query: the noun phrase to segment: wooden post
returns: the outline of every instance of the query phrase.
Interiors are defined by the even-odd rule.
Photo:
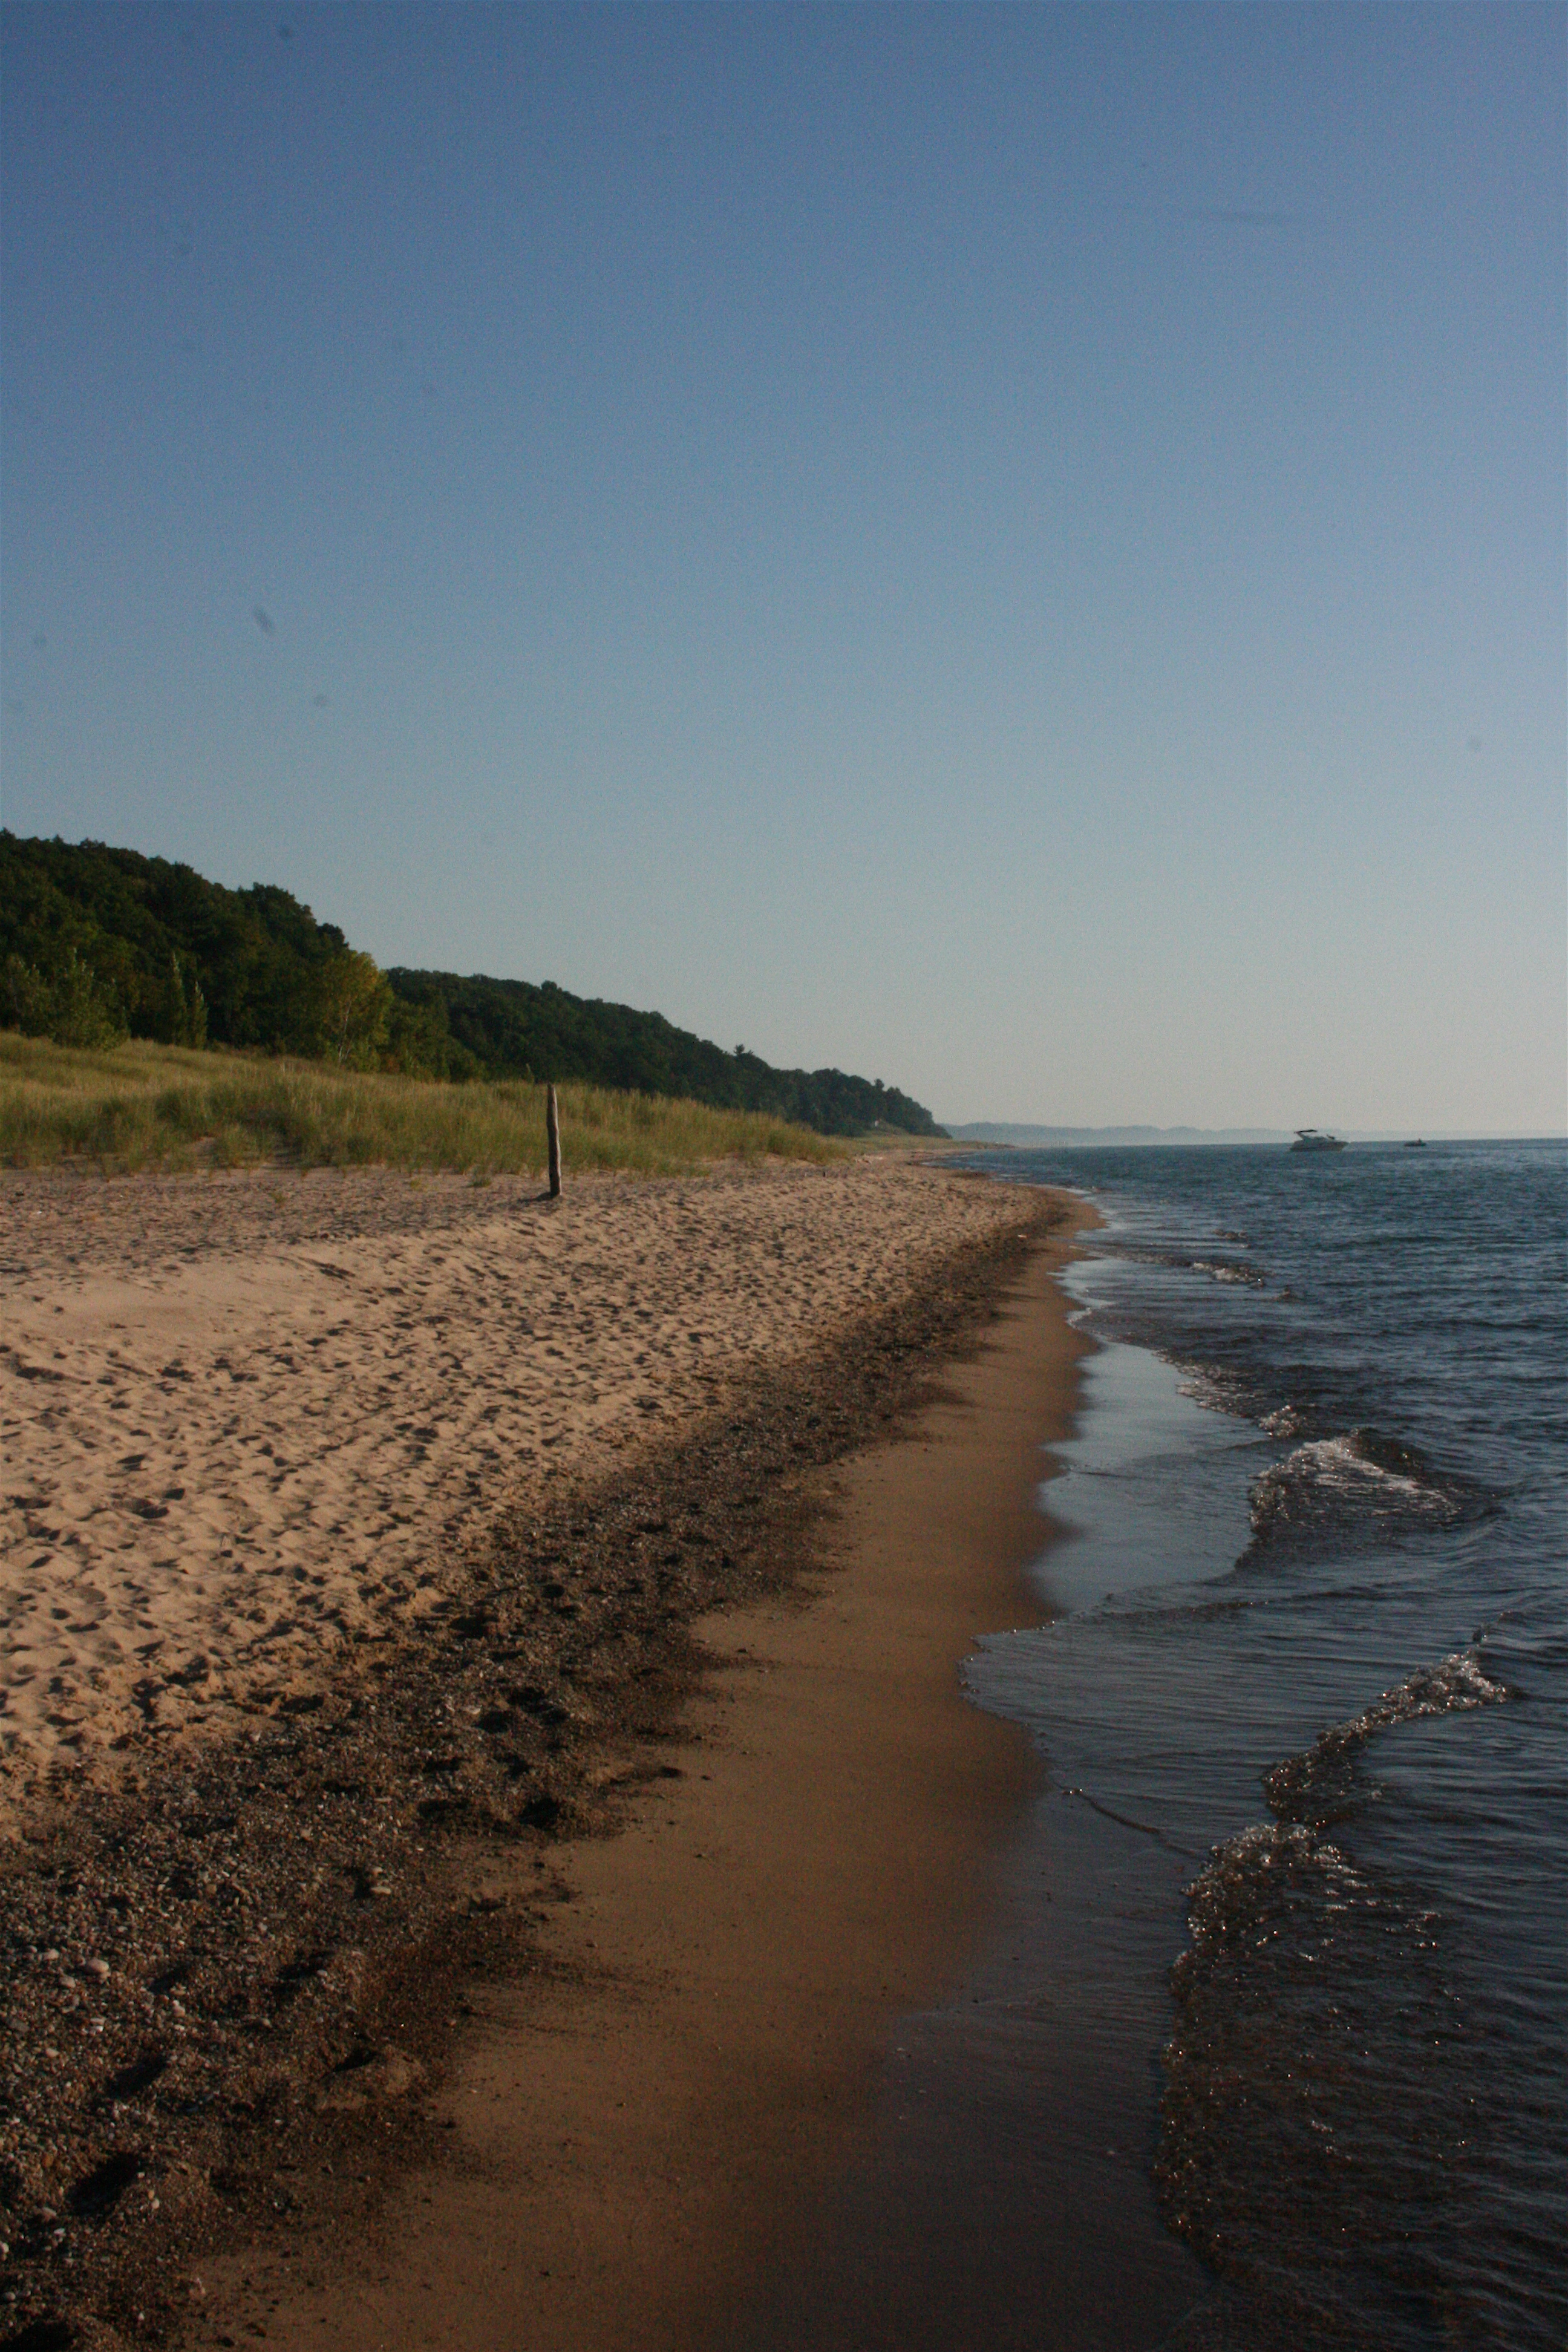
[[[550,1198],[559,1198],[562,1190],[560,1127],[556,1087],[552,1084],[547,1087],[546,1114],[548,1147],[548,1181]]]

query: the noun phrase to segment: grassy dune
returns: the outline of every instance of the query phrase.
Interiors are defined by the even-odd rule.
[[[544,1156],[544,1087],[523,1081],[457,1085],[353,1072],[324,1064],[188,1050],[135,1042],[103,1050],[69,1048],[0,1031],[0,1165],[40,1165],[79,1155],[118,1172],[151,1166],[183,1169],[283,1161],[299,1166],[383,1164],[495,1173],[542,1169]],[[845,1150],[805,1129],[761,1115],[568,1083],[558,1088],[566,1166],[663,1173],[728,1157],[828,1160]]]

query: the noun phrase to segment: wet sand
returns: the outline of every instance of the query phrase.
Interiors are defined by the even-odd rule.
[[[798,2230],[815,2194],[853,2158],[868,2123],[879,2040],[890,2018],[932,1999],[963,1966],[983,1932],[1001,1846],[1036,1773],[1023,1738],[961,1696],[957,1665],[978,1633],[1030,1616],[1022,1572],[1046,1538],[1035,1502],[1044,1442],[1066,1433],[1079,1347],[1050,1276],[1060,1241],[1031,1256],[972,1360],[955,1365],[911,1427],[830,1472],[832,1518],[820,1538],[811,1587],[701,1622],[715,1664],[622,1836],[559,1851],[564,1895],[547,1940],[555,1974],[484,1991],[445,2093],[443,2160],[411,2176],[368,2248],[328,2242],[230,2259],[204,2282],[232,2330],[264,2324],[269,2343],[356,2352],[388,2347],[639,2352],[731,2344],[758,2284],[801,2258]]]

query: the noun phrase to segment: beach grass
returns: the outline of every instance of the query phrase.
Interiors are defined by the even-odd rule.
[[[525,1081],[457,1084],[356,1072],[327,1064],[128,1042],[107,1048],[71,1048],[0,1030],[0,1164],[18,1168],[83,1158],[112,1172],[285,1163],[298,1167],[383,1165],[489,1175],[541,1170],[544,1161],[545,1088]],[[850,1149],[794,1124],[759,1114],[566,1082],[558,1090],[566,1168],[662,1173],[730,1158],[828,1161]]]

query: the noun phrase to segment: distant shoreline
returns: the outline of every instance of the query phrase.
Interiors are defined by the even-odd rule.
[[[1268,1148],[1289,1148],[1299,1130],[1163,1129],[1146,1127],[1092,1129],[1036,1127],[1001,1122],[948,1123],[945,1133],[954,1146],[1002,1150]],[[1473,1145],[1484,1143],[1568,1142],[1568,1136],[1459,1134],[1435,1128],[1419,1130],[1363,1130],[1342,1126],[1331,1130],[1355,1145],[1400,1145],[1418,1139],[1430,1145]]]

